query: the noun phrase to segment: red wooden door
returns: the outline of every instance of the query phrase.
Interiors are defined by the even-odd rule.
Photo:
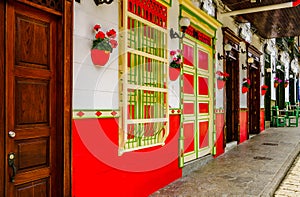
[[[57,71],[61,68],[58,63],[57,44],[59,33],[58,25],[59,19],[43,11],[20,4],[10,0],[7,4],[6,55],[6,69],[5,102],[6,108],[5,112],[6,160],[5,176],[6,184],[6,196],[36,197],[59,196],[59,194],[62,176],[58,159],[62,154],[62,150],[57,148],[62,141],[59,141],[61,132],[61,124],[57,123],[57,106],[61,101],[57,94]]]

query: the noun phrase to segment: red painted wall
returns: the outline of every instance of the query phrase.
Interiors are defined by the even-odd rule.
[[[261,109],[260,114],[260,131],[264,131],[265,129],[265,119],[264,121],[265,117],[265,114],[264,109]]]
[[[216,149],[216,153],[215,157],[216,157],[224,153],[224,137],[223,133],[224,135],[223,129],[224,131],[224,113],[216,113],[216,123],[215,121],[216,127],[216,145],[215,143]]]
[[[247,140],[248,138],[248,112],[246,111],[240,111],[240,139],[239,143],[241,143]]]
[[[180,115],[172,115],[170,118],[170,134],[164,146],[133,152],[125,153],[121,156],[118,156],[118,119],[89,119],[73,120],[73,138],[72,142],[73,150],[72,188],[73,196],[79,197],[96,196],[104,196],[116,197],[120,196],[141,197],[145,197],[182,176],[182,171],[178,163],[178,149],[179,129]]]

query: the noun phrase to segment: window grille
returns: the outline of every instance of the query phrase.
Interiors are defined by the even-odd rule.
[[[122,66],[120,66],[121,90],[120,94],[121,102],[121,112],[122,114],[119,139],[119,156],[126,152],[151,147],[164,144],[169,132],[168,123],[169,118],[167,101],[168,95],[167,83],[168,75],[167,31],[165,26],[167,22],[162,17],[166,16],[166,8],[154,1],[155,6],[165,13],[150,12],[151,6],[141,8],[143,1],[123,1],[124,5],[129,10],[124,10],[123,14],[124,18],[122,24],[126,24],[126,27],[122,27],[124,31],[123,41],[125,54],[122,57]]]

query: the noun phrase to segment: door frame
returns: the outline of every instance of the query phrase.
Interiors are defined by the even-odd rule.
[[[72,100],[72,61],[73,47],[72,43],[73,33],[73,0],[67,0],[63,2],[62,0],[64,9],[60,12],[26,1],[27,2],[21,1],[23,3],[46,12],[49,12],[59,17],[62,25],[58,27],[63,34],[58,37],[61,44],[58,45],[61,56],[58,56],[58,64],[61,64],[62,72],[58,72],[57,80],[60,85],[57,89],[58,96],[60,102],[57,107],[59,109],[57,119],[59,120],[58,125],[62,130],[62,134],[60,140],[62,143],[58,145],[58,150],[64,154],[58,156],[58,161],[62,161],[57,167],[61,169],[60,180],[58,180],[62,185],[61,191],[58,192],[63,196],[71,196],[71,142]],[[6,94],[5,96],[6,64],[6,38],[6,23],[5,19],[6,13],[6,7],[8,0],[0,1],[0,43],[4,43],[0,45],[0,121],[0,192],[0,196],[5,196],[6,188],[6,182],[7,156],[5,155],[6,145],[5,139],[7,138],[7,135],[5,123],[6,122],[5,115],[5,102]]]
[[[243,39],[237,36],[231,29],[227,27],[223,27],[222,29],[223,37],[223,54],[225,55],[226,53],[224,49],[224,47],[227,43],[231,43],[232,48],[231,52],[223,60],[223,67],[224,71],[227,71],[227,67],[229,63],[228,61],[234,61],[238,70],[237,73],[239,74],[236,76],[229,76],[233,78],[233,77],[238,78],[234,80],[239,82],[240,73],[239,50],[240,44],[243,40]],[[223,146],[225,149],[227,142],[227,138],[226,140],[227,132],[227,124],[228,124],[226,115],[227,113],[227,93],[226,95],[227,89],[227,85],[225,86],[224,95],[224,101],[225,117],[225,121],[224,123],[226,128],[223,131]],[[240,118],[239,114],[235,116],[234,122],[237,124],[238,129],[234,134],[237,142],[238,144],[240,141]],[[237,111],[234,113],[240,113],[241,108],[240,107],[240,96],[238,93],[236,98],[234,96],[235,102],[238,107]],[[234,124],[231,126],[234,127]],[[228,82],[227,80],[226,85]]]
[[[4,84],[5,78],[4,74],[5,70],[5,42],[6,44],[5,35],[5,1],[0,1],[0,43],[4,43],[0,45],[0,96],[0,147],[0,196],[5,196],[4,192],[5,190],[5,178],[4,174],[6,167],[4,163],[5,159],[4,155],[5,151],[4,138],[5,140],[5,131],[4,133],[5,123],[4,114],[5,102],[4,97],[5,99],[5,88],[4,90],[5,82]]]

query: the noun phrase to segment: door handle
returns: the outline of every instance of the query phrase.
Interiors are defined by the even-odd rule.
[[[15,181],[15,177],[17,168],[16,170],[16,168],[14,160],[15,162],[15,153],[9,153],[8,156],[8,164],[12,169],[13,170],[12,175],[10,178],[10,180],[13,184]]]

